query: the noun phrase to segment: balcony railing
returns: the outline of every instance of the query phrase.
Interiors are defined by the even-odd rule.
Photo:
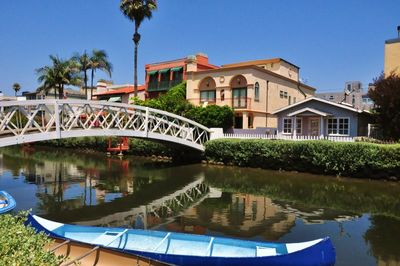
[[[245,97],[235,97],[233,98],[232,99],[232,107],[236,109],[245,109],[249,107],[250,107],[251,98]]]

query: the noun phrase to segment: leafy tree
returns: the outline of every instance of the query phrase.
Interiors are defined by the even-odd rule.
[[[113,68],[112,64],[108,61],[108,57],[106,52],[103,50],[93,50],[89,62],[89,66],[91,70],[91,97],[92,99],[93,92],[93,88],[94,84],[93,83],[94,79],[94,75],[97,69],[105,72],[110,76],[111,79],[111,73]]]
[[[186,83],[184,82],[177,85],[172,88],[165,94],[159,96],[158,98],[146,100],[144,101],[134,97],[134,103],[140,105],[162,110],[176,114],[187,118],[197,122],[207,127],[221,127],[225,129],[232,127],[234,114],[232,108],[225,106],[210,105],[206,107],[197,106],[197,107],[190,103],[186,99]]]
[[[221,127],[225,129],[229,128],[233,126],[233,121],[234,113],[232,109],[228,106],[207,105],[209,106],[203,107],[199,106],[195,107],[188,111],[185,115],[187,118],[195,121],[205,126],[210,128],[214,127],[219,128]]]
[[[151,19],[153,11],[157,9],[157,4],[156,0],[121,0],[120,5],[120,9],[123,14],[130,20],[134,23],[134,31],[133,40],[135,45],[134,56],[134,96],[137,97],[138,86],[137,69],[137,64],[138,46],[141,36],[138,32],[141,24],[146,18]]]
[[[54,86],[54,90],[58,90],[60,100],[64,98],[64,89],[65,85],[70,85],[77,86],[81,84],[81,79],[79,75],[79,64],[74,60],[68,60],[60,59],[59,57],[51,55],[50,58],[52,65],[43,67],[36,70],[38,77],[38,82],[42,83],[42,87],[50,91],[51,87],[49,86]]]
[[[391,75],[385,78],[383,74],[379,77],[374,80],[374,88],[369,90],[368,95],[375,103],[374,112],[377,122],[382,128],[384,137],[397,140],[400,139],[400,77],[392,73]]]
[[[21,87],[19,83],[14,83],[13,86],[13,90],[15,91],[15,95],[16,97],[19,90],[20,92]]]

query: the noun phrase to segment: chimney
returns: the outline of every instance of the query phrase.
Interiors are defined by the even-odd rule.
[[[400,24],[397,28],[398,34],[398,38],[400,38]]]

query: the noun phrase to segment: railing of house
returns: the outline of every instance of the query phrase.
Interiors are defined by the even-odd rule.
[[[227,139],[259,139],[282,140],[304,141],[311,140],[328,140],[336,142],[353,142],[355,141],[353,137],[341,136],[323,136],[325,137],[317,136],[305,136],[301,135],[299,136],[285,135],[277,134],[279,135],[255,134],[236,134],[227,133],[223,134],[212,134],[211,140],[212,139],[218,139],[222,138]]]

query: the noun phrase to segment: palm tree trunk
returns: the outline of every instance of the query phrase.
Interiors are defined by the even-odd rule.
[[[85,91],[85,95],[86,99],[88,98],[87,83],[88,82],[87,78],[88,80],[87,75],[87,70],[85,70],[84,73],[84,77],[85,89],[84,87]]]
[[[64,84],[60,84],[59,99],[63,99],[64,97]]]
[[[93,88],[94,74],[94,69],[92,69],[91,74],[91,96],[90,98],[92,101],[93,97]]]
[[[140,40],[140,36],[138,33],[138,26],[135,22],[135,28],[134,39],[133,37],[135,47],[134,50],[134,97],[137,97],[138,91],[138,84],[137,69],[138,51],[138,45]]]

